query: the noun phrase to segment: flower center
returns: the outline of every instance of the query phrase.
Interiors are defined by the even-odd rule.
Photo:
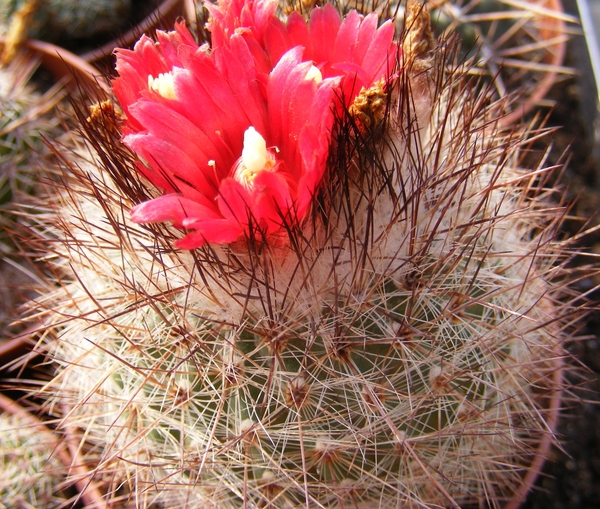
[[[241,157],[235,165],[233,178],[248,189],[251,189],[256,176],[262,171],[274,171],[276,163],[275,158],[267,148],[265,139],[256,131],[254,127],[249,127],[244,134],[244,143]]]
[[[151,75],[148,76],[148,88],[155,91],[160,95],[165,98],[170,99],[176,99],[173,76],[171,72],[161,73],[155,78]]]
[[[312,65],[305,77],[306,80],[314,80],[317,85],[321,83],[323,81],[323,77],[321,72],[320,71],[316,66]]]

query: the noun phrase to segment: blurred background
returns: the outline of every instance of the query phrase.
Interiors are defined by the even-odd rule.
[[[574,203],[574,214],[587,219],[592,228],[600,223],[598,212],[600,208],[600,146],[598,104],[598,85],[600,70],[600,0],[564,0],[565,11],[580,17],[581,26],[575,26],[567,47],[566,64],[574,69],[574,74],[557,82],[550,92],[550,98],[554,104],[549,124],[562,127],[555,137],[555,155],[566,149],[572,153],[566,172],[566,192]],[[566,402],[558,432],[562,442],[562,449],[553,449],[535,491],[530,494],[523,509],[600,509],[600,313],[595,310],[581,326],[580,339],[568,347],[577,361],[586,366],[583,377],[587,382],[573,377],[572,381],[577,387],[573,394],[573,403]],[[582,239],[581,245],[600,255],[600,235],[594,233]],[[600,282],[593,278],[579,283],[578,289],[583,292],[596,288]],[[575,234],[582,224],[575,222],[565,226],[567,235]],[[595,290],[590,297],[598,301],[600,293]]]

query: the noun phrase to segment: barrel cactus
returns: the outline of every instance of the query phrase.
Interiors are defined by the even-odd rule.
[[[48,441],[49,431],[40,432],[40,426],[25,414],[0,412],[0,509],[23,508],[38,508],[57,509],[68,505],[69,499],[64,481],[64,467],[57,454],[55,441]],[[6,402],[3,395],[1,403],[3,408]]]
[[[44,152],[49,152],[43,142],[44,137],[53,137],[57,132],[58,121],[48,114],[56,105],[60,97],[56,87],[43,94],[37,92],[30,81],[37,66],[35,61],[20,54],[10,65],[0,68],[0,209],[3,213],[0,222],[4,223],[6,213],[15,211],[16,203],[23,203],[27,194],[33,193],[39,175],[38,171]],[[5,231],[0,238],[5,239]],[[1,244],[0,249],[7,250]]]
[[[13,237],[23,226],[22,215],[26,209],[26,203],[39,185],[40,166],[44,165],[50,151],[43,140],[58,135],[58,120],[49,114],[60,99],[59,89],[55,87],[44,93],[38,93],[30,80],[37,66],[35,61],[21,54],[9,65],[0,68],[0,258],[0,327],[4,333],[0,341],[1,346],[5,337],[19,329],[9,327],[18,317],[17,307],[25,300],[30,280],[24,259],[17,254]]]
[[[452,58],[448,43],[433,41],[426,12],[411,4],[401,34],[394,35],[394,25],[351,11],[342,18],[334,6],[317,7],[305,18],[294,12],[282,21],[271,0],[232,0],[209,6],[211,46],[197,44],[181,23],[174,32],[157,32],[158,43],[144,36],[133,50],[118,50],[114,89],[119,105],[108,99],[79,114],[89,150],[77,147],[45,202],[52,212],[39,216],[36,240],[57,277],[35,305],[45,322],[45,342],[58,374],[43,390],[49,408],[81,432],[82,452],[96,479],[106,483],[107,496],[128,507],[203,508],[344,508],[495,507],[519,502],[551,442],[561,393],[566,317],[574,315],[575,304],[565,303],[565,246],[554,238],[564,210],[553,202],[543,157],[532,163],[531,144],[543,136],[534,126],[505,129],[499,122],[507,103],[493,101],[493,89],[475,84]]]

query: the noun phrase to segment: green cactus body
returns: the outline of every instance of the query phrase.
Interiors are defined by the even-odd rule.
[[[536,456],[550,440],[562,384],[562,316],[573,310],[561,303],[564,247],[552,239],[563,212],[548,204],[552,191],[543,187],[543,162],[533,171],[523,165],[523,154],[537,131],[502,131],[497,122],[504,104],[487,101],[487,88],[477,93],[461,70],[447,71],[440,63],[427,78],[432,90],[413,88],[420,78],[407,71],[391,92],[385,122],[366,130],[355,127],[352,117],[341,119],[331,156],[332,171],[310,219],[283,238],[179,251],[170,248],[176,229],[132,225],[126,213],[139,197],[134,177],[122,177],[132,156],[101,128],[87,124],[88,136],[102,148],[98,154],[80,153],[64,176],[65,188],[55,196],[57,217],[40,218],[39,242],[53,245],[55,271],[62,286],[39,301],[40,309],[56,309],[47,344],[58,367],[56,379],[45,388],[52,402],[68,402],[68,421],[85,431],[87,459],[115,496],[129,489],[131,506],[180,508],[353,508],[498,507],[515,496]]]
[[[21,508],[32,508],[57,509],[65,506],[68,502],[61,492],[64,488],[64,469],[59,459],[54,455],[53,444],[48,444],[45,435],[40,435],[39,431],[28,422],[24,422],[17,416],[0,413],[0,508],[4,509]]]

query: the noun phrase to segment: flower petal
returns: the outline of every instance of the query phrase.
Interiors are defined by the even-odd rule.
[[[143,100],[139,101],[130,108],[131,114],[146,129],[148,134],[161,139],[173,145],[192,159],[200,166],[202,162],[215,161],[215,165],[221,165],[224,161],[219,151],[208,137],[190,121],[171,107],[159,102]],[[214,170],[206,175],[207,180],[213,183],[215,190],[218,184],[214,179]]]
[[[183,116],[204,133],[210,142],[215,151],[219,153],[223,163],[215,167],[220,177],[224,178],[228,173],[230,167],[237,158],[237,150],[241,150],[241,142],[238,147],[234,144],[248,126],[242,127],[237,124],[229,124],[230,130],[223,129],[224,120],[229,120],[224,114],[222,109],[215,104],[210,93],[194,76],[188,69],[175,74],[175,89],[178,100],[171,102],[170,106]]]
[[[318,90],[310,114],[299,136],[298,145],[304,171],[298,179],[298,184],[296,204],[296,212],[299,218],[303,217],[307,211],[315,195],[316,189],[323,176],[330,144],[330,130],[334,121],[333,104],[339,79],[324,80]]]
[[[268,233],[276,231],[281,227],[285,218],[289,216],[289,212],[293,205],[289,184],[288,180],[281,173],[266,171],[262,171],[256,178],[254,182],[253,197],[253,210],[257,218],[266,224]]]
[[[312,46],[311,58],[318,64],[323,63],[329,64],[333,58],[333,52],[338,31],[341,24],[340,16],[335,7],[331,4],[327,4],[322,8],[316,8],[311,14],[310,23],[310,27]]]
[[[302,46],[307,54],[312,54],[312,43],[310,31],[308,25],[303,17],[298,12],[294,11],[288,17],[287,23],[288,39],[289,44],[288,48],[292,48],[298,46]]]
[[[128,135],[122,140],[126,145],[137,153],[158,173],[162,173],[173,178],[172,186],[176,188],[178,180],[193,186],[207,196],[214,197],[217,191],[215,181],[207,176],[210,170],[209,161],[195,161],[187,154],[172,144],[158,137],[145,133]]]
[[[377,14],[373,12],[364,18],[359,28],[358,33],[356,38],[357,42],[354,48],[352,62],[362,65],[368,53],[369,47],[377,29]]]
[[[334,58],[336,63],[352,62],[352,58],[357,41],[357,35],[361,22],[361,18],[357,11],[352,10],[345,18],[341,24],[334,45]]]
[[[212,114],[208,121],[213,123],[216,127],[215,132],[220,131],[232,151],[237,154],[241,149],[241,140],[240,136],[252,123],[242,102],[237,97],[222,70],[217,68],[213,61],[204,55],[197,54],[195,58],[191,59],[188,63],[189,75],[194,81],[185,83],[179,79],[176,84],[182,88],[188,86],[188,92],[193,92],[194,96],[188,94],[186,105],[196,104],[201,97],[204,102],[212,105]],[[203,121],[202,116],[197,121]],[[179,87],[175,91],[179,94]],[[252,66],[252,61],[247,63]]]
[[[196,231],[190,233],[175,242],[175,247],[189,250],[201,247],[207,243],[214,244],[228,244],[233,242],[243,235],[243,231],[238,225],[234,225],[226,220],[221,219],[219,220],[211,220],[203,222]]]
[[[289,42],[288,29],[279,18],[272,18],[269,23],[267,29],[264,34],[264,46],[267,53],[268,53],[273,66],[281,59],[282,55],[288,51],[291,46]],[[302,19],[302,23],[306,24]]]
[[[183,21],[175,22],[175,31],[166,32],[158,29],[156,33],[158,45],[164,60],[169,63],[169,67],[182,67],[182,63],[180,56],[182,46],[187,46],[191,48],[196,48],[197,44]]]
[[[243,37],[235,35],[231,39],[229,48],[223,48],[215,54],[215,58],[231,86],[232,91],[236,98],[244,107],[247,118],[252,119],[252,124],[258,131],[267,135],[267,110],[264,93],[259,86],[256,76],[256,70],[254,66],[247,64],[252,61],[252,55]]]
[[[262,36],[269,21],[274,17],[278,5],[276,0],[221,0],[218,5],[207,1],[204,5],[211,15],[212,19],[207,26],[211,33],[213,48],[217,48],[228,45],[229,38],[233,36],[237,29],[244,27],[251,28],[257,35],[257,39],[262,45]]]
[[[362,67],[367,77],[367,82],[369,86],[380,79],[387,77],[394,68],[398,60],[400,47],[392,44],[394,33],[394,24],[390,21],[388,21],[380,26],[372,39],[367,52],[368,57],[363,60]]]
[[[269,115],[269,120],[272,136],[271,140],[274,145],[281,149],[282,139],[287,127],[287,107],[289,104],[284,93],[287,89],[288,83],[288,79],[293,73],[302,60],[303,47],[297,47],[288,51],[280,60],[270,75],[267,92]]]
[[[247,190],[238,182],[232,178],[228,178],[223,180],[219,189],[219,195],[217,198],[218,207],[223,217],[233,224],[243,225],[246,228],[251,220],[251,206],[252,202],[251,197]]]
[[[220,217],[216,211],[207,205],[196,202],[175,194],[168,194],[149,201],[141,203],[132,209],[130,214],[132,222],[143,224],[164,222],[171,221],[175,227],[181,228],[185,219],[192,217],[201,217],[205,219],[216,219]]]

